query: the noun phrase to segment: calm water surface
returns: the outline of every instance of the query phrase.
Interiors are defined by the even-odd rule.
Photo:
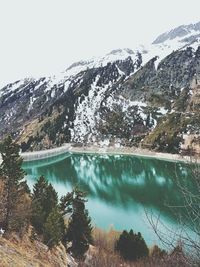
[[[181,206],[183,203],[183,198],[177,185],[177,177],[184,184],[195,190],[190,179],[190,169],[185,164],[140,157],[129,156],[82,154],[65,154],[59,156],[44,160],[28,162],[24,163],[23,167],[27,173],[27,179],[28,183],[31,188],[40,175],[44,175],[53,185],[60,196],[65,194],[72,189],[73,186],[78,186],[88,194],[88,201],[87,206],[94,225],[106,229],[112,226],[117,230],[130,229],[141,232],[148,244],[158,243],[158,238],[154,233],[147,219],[146,213],[150,214],[159,215],[162,221],[166,226],[174,229],[178,228],[177,221],[177,211],[184,217],[184,210],[180,208],[169,208],[169,206]],[[165,231],[165,227],[159,224],[160,230]]]

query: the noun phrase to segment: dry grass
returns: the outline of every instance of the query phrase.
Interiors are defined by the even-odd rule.
[[[21,240],[17,235],[13,234],[9,236],[9,240],[4,238],[0,237],[0,266],[3,267],[28,267],[26,266],[33,267],[66,267],[69,262],[68,256],[66,253],[64,246],[60,244],[59,246],[51,250],[48,250],[48,247],[42,243],[38,241],[30,242],[30,238],[27,234]]]
[[[114,251],[114,246],[116,241],[119,237],[121,233],[122,232],[117,231],[112,228],[111,228],[106,231],[96,227],[93,230],[93,234],[94,244],[95,246],[105,250],[108,251]]]
[[[85,261],[79,263],[79,267],[176,267],[188,267],[193,266],[188,263],[187,259],[181,254],[172,253],[168,255],[166,254],[161,255],[153,253],[153,248],[150,248],[150,255],[148,258],[142,259],[136,262],[127,262],[122,259],[118,254],[114,252],[114,246],[116,241],[119,237],[121,233],[113,229],[112,228],[106,231],[98,228],[93,228],[94,247],[91,246],[87,254]]]
[[[104,250],[100,249],[96,249],[96,251],[92,253],[89,254],[89,255],[84,262],[79,263],[78,267],[189,267],[200,266],[198,265],[193,265],[188,262],[182,255],[166,255],[163,257],[151,257],[144,259],[142,259],[136,262],[127,262],[125,261],[118,255],[113,252],[108,252]]]
[[[5,185],[2,178],[0,178],[0,229],[2,226],[2,224],[5,218],[6,211],[5,207],[5,203],[7,198],[5,192]]]
[[[48,121],[52,122],[57,119],[57,118],[62,111],[63,111],[63,107],[59,108],[61,109],[60,112],[58,110],[54,109],[51,117],[46,117],[41,121],[40,122],[38,118],[31,120],[33,121],[29,121],[26,123],[24,125],[20,135],[17,139],[17,143],[22,144],[20,143],[26,142],[30,139],[29,138],[33,136],[33,137],[37,135],[37,132],[40,132],[42,128]]]

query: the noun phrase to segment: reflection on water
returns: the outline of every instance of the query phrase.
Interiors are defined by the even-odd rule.
[[[88,202],[87,206],[94,223],[99,227],[107,228],[111,225],[120,230],[133,228],[136,231],[141,231],[148,243],[154,243],[157,239],[147,222],[144,210],[160,213],[163,221],[167,224],[176,228],[176,218],[177,210],[169,208],[168,206],[180,206],[184,203],[176,182],[177,177],[181,179],[181,183],[185,184],[194,190],[190,177],[190,172],[186,165],[179,163],[129,156],[117,156],[78,154],[65,154],[50,159],[24,163],[23,167],[27,173],[28,182],[31,187],[38,176],[43,175],[52,183],[60,196],[71,190],[73,186],[77,185],[88,194]],[[179,211],[184,218],[184,210],[179,208]]]

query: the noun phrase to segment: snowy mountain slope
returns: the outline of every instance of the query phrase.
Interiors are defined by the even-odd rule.
[[[137,70],[141,64],[140,57],[138,54],[134,62],[129,56],[126,60],[119,60],[100,67],[88,69],[80,72],[74,71],[69,75],[67,71],[61,75],[47,78],[41,78],[36,80],[32,79],[26,79],[8,85],[1,90],[0,107],[1,116],[0,117],[1,134],[14,129],[18,129],[22,125],[29,121],[39,117],[42,114],[48,111],[54,104],[58,100],[63,97],[70,96],[71,102],[67,105],[75,105],[74,101],[77,99],[80,93],[77,88],[81,87],[84,93],[88,91],[94,80],[96,75],[100,74],[99,84],[112,84],[120,77],[124,79]]]
[[[185,49],[190,46],[196,50],[200,44],[200,21],[199,23],[187,25],[183,25],[176,28],[160,35],[150,44],[146,46],[142,46],[143,50],[147,53],[143,53],[143,61],[146,62],[152,58],[156,56],[158,56],[158,61],[157,59],[156,65],[158,65],[161,60],[174,51],[181,49]]]
[[[158,36],[153,42],[153,44],[160,44],[165,42],[171,40],[179,38],[180,40],[180,42],[184,42],[190,36],[194,36],[200,34],[200,22],[199,22],[195,24],[183,25],[182,25],[173,29]]]
[[[65,91],[67,90],[67,86],[73,78],[77,74],[88,69],[102,67],[106,66],[108,63],[112,63],[119,60],[124,60],[129,57],[132,57],[133,62],[142,61],[142,65],[144,65],[151,59],[156,56],[158,57],[156,64],[158,64],[161,60],[172,52],[180,49],[184,49],[189,46],[190,46],[196,49],[200,43],[200,22],[195,24],[185,25],[180,26],[172,30],[162,34],[151,44],[146,45],[142,45],[132,50],[128,48],[122,49],[117,49],[112,51],[106,55],[101,57],[94,58],[84,61],[77,62],[68,67],[65,71],[52,76],[45,79],[44,83],[46,83],[49,90],[55,85],[63,84],[66,83]],[[32,78],[24,79],[9,85],[1,89],[0,90],[0,96],[9,92],[10,91],[14,91],[17,89],[23,89],[22,84],[26,85],[31,80],[35,80]]]
[[[195,50],[200,44],[200,22],[196,23],[197,24],[183,25],[178,27],[160,35],[151,43],[137,47],[133,49],[126,48],[124,49],[117,49],[112,51],[106,55],[102,57],[94,58],[87,61],[82,61],[72,64],[66,71],[70,74],[75,74],[86,69],[96,67],[105,66],[107,63],[116,61],[117,60],[123,60],[127,58],[127,57],[131,57],[134,62],[137,57],[138,53],[141,54],[142,60],[142,64],[144,65],[151,59],[157,55],[159,59],[156,64],[169,54],[179,49],[183,49],[189,46],[193,47]]]
[[[200,43],[200,23],[179,27],[161,35],[151,44],[133,49],[117,49],[104,56],[74,63],[64,71],[50,77],[42,77],[38,79],[28,78],[9,84],[0,90],[0,137],[11,131],[24,145],[24,149],[30,149],[30,145],[35,149],[57,145],[71,141],[76,142],[101,143],[105,141],[107,144],[111,142],[121,144],[138,144],[147,134],[155,129],[161,118],[180,108],[180,103],[177,104],[178,98],[182,99],[184,90],[190,92],[190,88],[195,76],[197,80],[200,72],[200,60],[198,47]],[[187,98],[191,97],[188,92]]]

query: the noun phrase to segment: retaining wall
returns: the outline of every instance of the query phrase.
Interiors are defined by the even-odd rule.
[[[69,152],[69,148],[72,146],[69,144],[64,144],[63,146],[56,148],[44,150],[31,152],[26,152],[20,153],[24,161],[32,161],[36,160],[43,159],[51,157],[62,154],[68,152]],[[0,155],[0,162],[0,164],[2,160]]]

